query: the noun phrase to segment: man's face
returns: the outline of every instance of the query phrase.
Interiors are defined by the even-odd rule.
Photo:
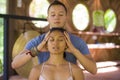
[[[50,7],[48,14],[48,18],[47,18],[49,22],[50,26],[50,28],[57,27],[61,28],[65,26],[66,20],[67,17],[66,12],[63,6],[59,5],[54,5]]]

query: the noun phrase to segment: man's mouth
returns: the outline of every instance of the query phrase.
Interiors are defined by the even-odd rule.
[[[53,22],[56,24],[60,24],[60,22]]]

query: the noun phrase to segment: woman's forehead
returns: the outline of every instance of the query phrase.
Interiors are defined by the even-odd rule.
[[[63,36],[64,35],[63,32],[62,32],[58,30],[54,31],[52,31],[50,35],[51,36]]]

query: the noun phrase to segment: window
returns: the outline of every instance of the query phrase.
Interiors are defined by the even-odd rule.
[[[110,32],[114,31],[115,27],[116,27],[116,22],[117,24],[116,20],[116,16],[113,10],[112,9],[108,9],[105,13],[104,17],[105,27],[107,32]]]
[[[87,27],[89,23],[89,14],[87,9],[85,5],[81,4],[77,4],[79,5],[75,5],[77,6],[74,8],[72,17],[73,19],[73,23],[78,30],[85,30]]]
[[[96,10],[94,11],[93,12],[93,25],[96,27],[104,27],[104,11],[102,10]]]
[[[31,5],[30,3],[29,13],[31,17],[41,18],[46,19],[47,17],[47,11],[49,4],[50,3],[46,0],[32,0]],[[33,21],[31,22],[35,23],[36,27],[38,27],[42,28],[46,26],[47,24],[48,26],[48,22],[44,21]]]

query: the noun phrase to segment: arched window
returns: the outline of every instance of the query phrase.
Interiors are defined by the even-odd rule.
[[[94,11],[93,12],[93,25],[96,27],[104,27],[104,11],[102,10],[96,10]]]
[[[41,18],[46,19],[47,17],[47,11],[49,4],[50,3],[46,0],[32,0],[31,5],[30,3],[29,13],[31,17]],[[44,21],[33,21],[34,24],[35,22],[36,27],[38,27],[42,28],[46,26],[47,24],[48,26],[48,22]]]
[[[117,20],[116,21],[116,16],[113,10],[112,9],[108,9],[105,13],[104,17],[105,27],[107,32],[113,32],[116,26]]]
[[[77,4],[79,5],[76,5],[74,9],[72,14],[74,15],[72,15],[73,23],[78,30],[85,30],[87,27],[89,23],[89,14],[87,9],[85,5],[81,4]]]

